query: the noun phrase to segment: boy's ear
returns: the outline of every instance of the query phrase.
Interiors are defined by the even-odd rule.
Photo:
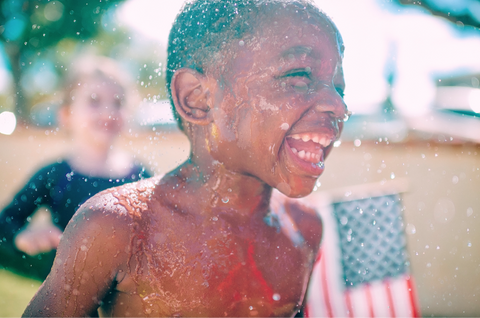
[[[183,120],[198,125],[207,125],[210,121],[209,111],[210,109],[209,105],[211,96],[210,93],[205,76],[194,70],[187,68],[182,68],[177,70],[176,70],[171,82],[171,91],[174,107]]]

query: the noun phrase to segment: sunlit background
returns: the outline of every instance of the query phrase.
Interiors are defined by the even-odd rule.
[[[345,99],[349,108],[354,114],[347,124],[338,149],[333,153],[318,191],[326,191],[350,186],[404,179],[409,184],[404,196],[404,210],[412,272],[416,280],[421,310],[424,315],[447,316],[480,316],[480,250],[477,245],[480,240],[480,81],[480,2],[476,0],[426,0],[421,2],[405,0],[316,0],[317,4],[331,17],[341,31],[346,47],[344,65],[347,86]],[[68,137],[58,128],[55,114],[60,99],[59,88],[71,57],[78,53],[91,51],[113,57],[129,70],[135,78],[141,100],[130,120],[128,132],[123,137],[121,145],[143,160],[153,172],[164,173],[186,158],[189,149],[186,139],[176,130],[167,99],[164,77],[168,31],[183,1],[177,0],[76,1],[6,0],[1,2],[0,37],[0,175],[1,182],[0,201],[2,207],[35,169],[64,152],[68,144]],[[5,315],[18,315],[26,304],[21,303]]]

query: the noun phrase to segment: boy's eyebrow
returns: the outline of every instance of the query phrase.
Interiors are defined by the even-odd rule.
[[[283,52],[282,53],[282,57],[287,57],[292,54],[295,55],[303,54],[310,55],[310,54],[312,51],[312,47],[302,46],[295,46],[291,48],[290,48]]]

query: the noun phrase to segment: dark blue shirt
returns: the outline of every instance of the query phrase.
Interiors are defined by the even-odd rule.
[[[63,231],[78,208],[82,204],[89,198],[95,194],[106,189],[142,179],[151,177],[141,166],[137,165],[132,166],[131,171],[122,178],[116,179],[112,179],[88,176],[78,173],[72,169],[66,161],[61,161],[50,164],[40,169],[16,195],[11,202],[0,214],[0,245],[3,243],[12,244],[12,240],[16,233],[21,230],[28,221],[30,216],[40,207],[44,206],[50,209],[53,222]]]

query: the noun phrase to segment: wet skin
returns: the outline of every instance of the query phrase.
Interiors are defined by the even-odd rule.
[[[189,160],[162,178],[158,177],[106,191],[94,197],[81,207],[65,231],[52,272],[26,310],[25,316],[84,316],[99,307],[100,315],[111,316],[293,316],[302,303],[321,238],[321,222],[315,211],[271,191],[275,187],[288,196],[301,197],[311,192],[318,177],[323,171],[323,161],[340,133],[346,109],[339,92],[344,86],[341,68],[341,41],[334,27],[326,20],[308,22],[287,11],[275,18],[265,19],[265,26],[255,35],[244,39],[244,45],[233,53],[225,73],[221,75],[214,69],[199,75],[193,71],[177,71],[173,92],[176,107],[204,105],[209,106],[180,112],[192,144],[192,154]],[[184,87],[195,88],[182,95]]]
[[[291,13],[286,16],[276,16],[273,23],[269,20],[259,27],[264,31],[244,40],[241,46],[236,40],[227,51],[225,60],[230,62],[225,65],[226,74],[222,74],[220,82],[215,72],[221,67],[215,68],[211,73],[207,72],[207,79],[214,78],[212,93],[215,97],[210,113],[213,123],[207,126],[207,142],[205,146],[210,150],[209,154],[215,159],[225,164],[228,170],[255,176],[264,182],[291,197],[303,197],[311,192],[317,179],[325,168],[317,159],[301,160],[290,151],[292,147],[305,150],[320,156],[320,162],[324,160],[333,147],[333,142],[339,137],[347,109],[341,96],[345,86],[342,68],[343,45],[340,36],[333,25],[327,20],[317,21],[302,19],[299,24],[292,23]],[[298,145],[298,140],[295,146],[291,137],[295,136],[325,138],[324,145],[308,143]],[[195,142],[202,145],[203,134],[197,133]],[[219,90],[218,86],[226,87]]]

